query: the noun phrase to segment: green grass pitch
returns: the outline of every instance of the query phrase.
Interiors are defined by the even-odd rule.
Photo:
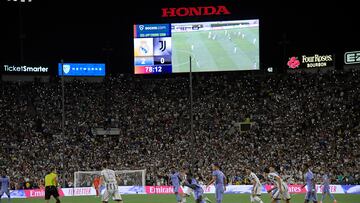
[[[189,55],[193,57],[192,67],[194,72],[221,71],[248,70],[259,69],[259,30],[256,26],[252,28],[236,28],[224,30],[201,31],[185,32],[176,32],[172,34],[172,50],[173,72],[189,72]]]
[[[123,195],[124,203],[176,203],[175,195]],[[88,196],[86,197],[65,197],[61,198],[61,203],[101,203],[100,198],[92,196]],[[229,194],[224,196],[224,200],[223,203],[250,203],[249,194]],[[360,195],[336,195],[335,193],[335,197],[338,203],[360,203]],[[10,202],[15,203],[43,203],[46,202],[42,199],[14,199]],[[292,195],[292,203],[304,203],[304,194],[299,194],[297,195]],[[270,199],[268,195],[264,194],[262,197],[264,203],[270,203]],[[328,196],[323,203],[333,203]],[[209,199],[215,202],[214,195],[208,195]],[[192,203],[195,201],[191,198],[188,198],[187,201],[188,203]],[[1,203],[7,203],[7,199],[3,199]],[[53,199],[49,202],[56,202]],[[318,195],[319,199],[322,195]],[[114,202],[113,200],[108,202]]]

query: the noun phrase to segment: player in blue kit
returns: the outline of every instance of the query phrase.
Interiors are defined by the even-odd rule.
[[[187,178],[184,183],[184,186],[186,186],[192,189],[194,193],[194,198],[196,203],[206,203],[206,201],[204,199],[204,191],[203,189],[196,179],[191,173],[187,173]]]
[[[170,176],[171,183],[174,188],[174,192],[176,197],[177,202],[180,203],[182,202],[182,199],[179,193],[180,183],[181,182],[180,173],[175,171],[175,169],[172,169]]]
[[[210,186],[211,184],[215,183],[215,191],[216,203],[222,203],[223,195],[226,190],[226,178],[223,172],[221,171],[220,170],[220,166],[218,162],[212,164],[212,171],[213,169],[212,176],[212,180],[207,184],[206,188]]]
[[[322,197],[320,203],[322,203],[324,199],[326,196],[327,193],[329,196],[333,201],[335,203],[337,202],[333,195],[332,193],[331,195],[330,188],[330,180],[328,176],[329,175],[324,174],[322,177],[323,181],[322,185],[323,187]]]
[[[1,203],[1,199],[4,193],[8,196],[8,202],[12,201],[11,200],[10,193],[9,187],[10,189],[10,179],[6,176],[4,175],[0,177],[1,188],[0,195],[0,201]]]
[[[308,164],[306,164],[305,163],[304,168],[306,172],[304,178],[305,176],[305,183],[302,187],[303,189],[306,185],[307,187],[307,192],[305,197],[305,201],[303,202],[307,203],[310,201],[317,203],[317,199],[316,186],[314,178],[314,175],[310,168]]]

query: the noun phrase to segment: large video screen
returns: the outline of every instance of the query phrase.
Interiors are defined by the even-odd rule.
[[[150,74],[173,73],[185,73],[190,71],[189,59],[190,55],[192,59],[192,72],[199,72],[226,71],[259,70],[259,19],[252,20],[217,21],[209,22],[174,23],[170,24],[140,24],[134,25],[134,58],[135,74]]]

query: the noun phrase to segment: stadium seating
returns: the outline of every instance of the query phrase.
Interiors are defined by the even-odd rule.
[[[245,184],[244,167],[250,167],[259,174],[265,166],[276,165],[283,176],[287,177],[289,182],[303,182],[301,164],[311,162],[317,175],[323,172],[330,173],[334,183],[348,184],[355,183],[360,184],[360,150],[359,122],[360,118],[360,71],[311,74],[301,73],[286,75],[256,76],[245,73],[227,74],[194,75],[193,93],[194,99],[194,136],[190,135],[189,98],[189,82],[187,77],[179,77],[164,79],[145,78],[128,75],[109,78],[101,83],[94,83],[78,81],[67,82],[65,86],[66,121],[65,136],[61,136],[61,83],[55,81],[50,83],[28,82],[11,83],[7,82],[0,82],[1,95],[0,100],[0,166],[13,181],[12,188],[38,187],[49,165],[58,165],[59,174],[66,174],[66,185],[71,187],[74,172],[80,170],[99,170],[102,162],[107,159],[113,169],[147,169],[147,184],[168,184],[167,174],[172,166],[179,167],[179,160],[188,160],[200,178],[208,179],[210,174],[210,162],[219,161],[230,182],[234,184]],[[249,114],[253,124],[249,131],[245,132],[230,130],[234,123],[243,121]],[[95,128],[118,128],[120,135],[97,135],[93,133]]]

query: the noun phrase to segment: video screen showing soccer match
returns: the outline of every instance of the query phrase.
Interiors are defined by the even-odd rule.
[[[134,26],[134,38],[135,74],[151,74],[174,73],[185,73],[190,72],[190,56],[191,58],[192,72],[206,72],[229,71],[254,70],[259,70],[259,19],[253,20],[216,21],[208,22],[175,23],[169,24],[140,24]]]
[[[182,72],[189,72],[189,56],[193,57],[194,63],[192,64],[193,72],[227,71],[250,70],[259,70],[259,20],[239,20],[237,21],[223,21],[211,22],[189,23],[179,23],[171,24],[172,42],[173,50],[172,52],[173,72],[177,73]]]

